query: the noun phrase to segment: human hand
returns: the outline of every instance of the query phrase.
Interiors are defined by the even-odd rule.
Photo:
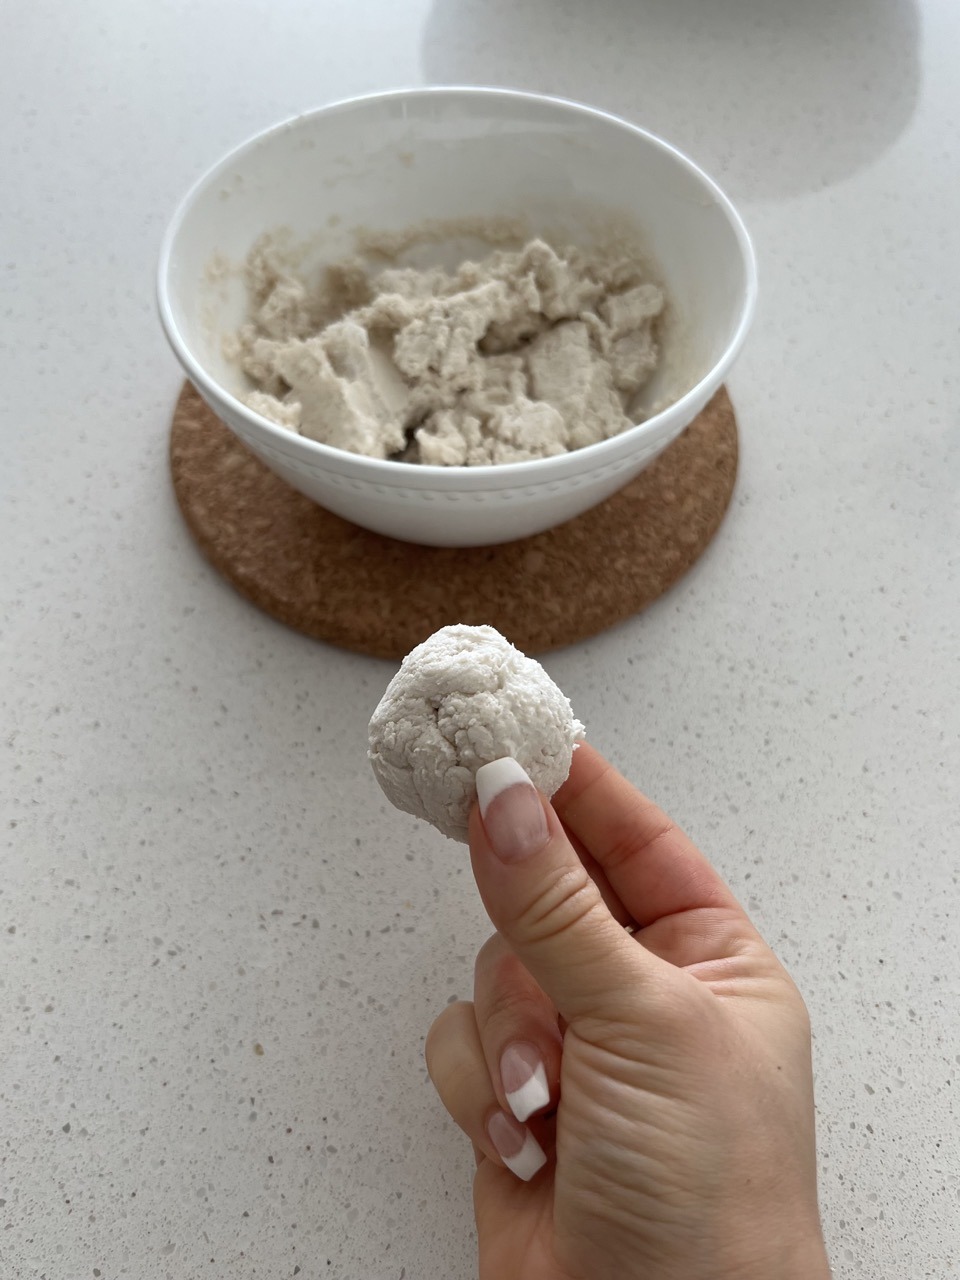
[[[497,931],[477,956],[474,1001],[447,1006],[426,1040],[427,1067],[447,1110],[472,1141],[477,1161],[474,1192],[482,1280],[825,1280],[830,1274],[819,1223],[809,1021],[798,990],[720,878],[693,844],[589,746],[576,750],[570,776],[551,804],[536,792],[515,761],[497,761],[477,773],[479,805],[471,817],[471,856],[476,882]]]

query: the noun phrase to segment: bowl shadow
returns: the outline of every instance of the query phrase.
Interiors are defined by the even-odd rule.
[[[705,167],[738,199],[786,198],[836,184],[878,158],[896,141],[911,119],[919,95],[919,18],[914,0],[436,0],[423,30],[422,70],[428,83],[501,85],[568,97],[620,114],[675,143]]]

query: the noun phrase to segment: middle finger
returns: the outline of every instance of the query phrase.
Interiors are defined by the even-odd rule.
[[[556,1106],[558,1100],[562,1041],[556,1008],[499,934],[493,934],[481,948],[475,966],[474,1001],[477,1024],[490,1077],[501,1105],[510,1110],[519,1121],[525,1122],[530,1116]]]

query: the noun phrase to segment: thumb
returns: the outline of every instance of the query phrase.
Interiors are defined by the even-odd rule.
[[[482,766],[476,774],[478,805],[471,816],[470,845],[473,870],[483,902],[496,928],[569,1024],[587,1017],[615,1020],[636,1018],[639,1005],[650,998],[650,986],[659,986],[661,962],[637,943],[614,919],[549,802],[538,792],[518,761],[508,757]]]

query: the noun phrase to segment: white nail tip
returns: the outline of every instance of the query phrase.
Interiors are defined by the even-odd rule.
[[[476,775],[477,795],[482,817],[486,815],[487,809],[495,797],[510,787],[519,784],[532,785],[530,778],[519,763],[511,757],[505,757],[481,766]]]
[[[516,1176],[525,1182],[531,1180],[540,1169],[545,1165],[547,1158],[543,1150],[532,1134],[527,1132],[522,1149],[515,1155],[509,1158],[502,1157],[505,1166]]]
[[[543,1064],[536,1066],[533,1076],[515,1091],[506,1094],[506,1098],[512,1112],[518,1121],[524,1122],[534,1113],[547,1105],[550,1100],[550,1095]]]

